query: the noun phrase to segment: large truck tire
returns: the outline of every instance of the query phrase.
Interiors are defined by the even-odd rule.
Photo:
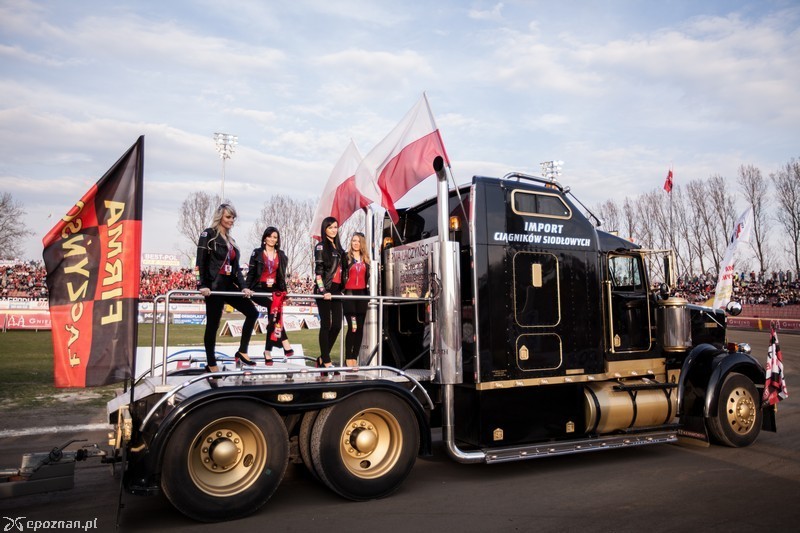
[[[397,489],[409,474],[416,460],[419,448],[419,428],[413,411],[405,401],[389,393],[372,391],[355,395],[335,405],[321,410],[313,426],[311,442],[311,454],[316,473],[325,484],[335,492],[348,499],[360,501],[385,497]]]
[[[714,440],[721,444],[732,447],[745,447],[753,443],[759,435],[762,424],[762,414],[760,397],[754,383],[744,375],[737,373],[731,373],[726,376],[720,389],[717,411],[715,415],[708,418],[708,427]]]
[[[289,445],[286,427],[274,409],[250,401],[232,400],[217,402],[203,406],[190,414],[176,427],[167,444],[162,467],[161,482],[164,493],[173,505],[185,515],[198,521],[209,522],[234,519],[249,515],[264,505],[280,484],[288,463]]]
[[[299,431],[298,439],[299,449],[302,461],[307,469],[315,479],[320,480],[319,476],[316,471],[312,460],[311,451],[311,437],[314,424],[320,411],[314,410],[304,413]]]

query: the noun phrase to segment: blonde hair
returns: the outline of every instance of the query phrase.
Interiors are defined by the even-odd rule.
[[[233,216],[235,219],[238,216],[235,208],[232,204],[226,202],[219,205],[214,212],[211,223],[211,228],[215,231],[217,235],[223,235],[223,238],[235,242],[232,236],[227,233],[227,231],[220,231],[222,218],[226,212]]]
[[[353,261],[352,240],[354,238],[358,238],[360,245],[360,249],[361,261],[368,265],[371,263],[369,249],[367,245],[366,239],[364,234],[360,232],[355,232],[348,243],[347,256],[350,261]]]

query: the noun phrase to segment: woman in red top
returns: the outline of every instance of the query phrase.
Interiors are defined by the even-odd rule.
[[[344,295],[369,295],[370,257],[364,233],[356,232],[353,236],[345,256],[343,270],[346,275],[346,282],[344,288]],[[369,300],[363,299],[344,299],[343,304],[343,310],[347,323],[347,332],[345,338],[345,357],[347,366],[357,366],[359,354],[363,337],[363,329]]]
[[[268,314],[268,324],[264,354],[265,361],[268,366],[272,364],[271,354],[273,347],[282,346],[286,357],[292,356],[294,352],[282,324],[282,300],[287,290],[286,273],[288,266],[288,258],[281,248],[280,234],[277,228],[271,226],[266,228],[262,236],[262,246],[253,250],[250,259],[246,285],[253,291],[259,293],[271,293],[272,297],[268,296],[253,296],[253,301],[269,309]],[[273,305],[273,296],[276,300]]]

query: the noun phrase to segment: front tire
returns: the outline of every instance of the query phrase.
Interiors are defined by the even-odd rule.
[[[289,450],[287,431],[281,419],[274,409],[248,401],[222,401],[203,406],[187,416],[177,427],[167,443],[160,482],[165,494],[172,504],[185,515],[199,521],[209,522],[239,518],[252,513],[264,505],[278,487],[287,467]]]
[[[745,447],[753,443],[759,435],[763,416],[760,405],[760,397],[754,383],[744,375],[736,373],[729,373],[721,386],[716,416],[712,416],[708,420],[709,429],[715,440],[721,444],[732,447]]]
[[[378,392],[366,392],[348,398],[340,403],[321,410],[313,426],[311,442],[311,453],[315,471],[322,481],[335,492],[348,499],[360,501],[384,497],[396,490],[409,474],[415,462],[419,447],[419,429],[415,415],[407,403],[393,394]]]

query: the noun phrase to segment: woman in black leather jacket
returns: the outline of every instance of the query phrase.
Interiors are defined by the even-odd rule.
[[[272,293],[275,299],[276,309],[273,310],[273,298],[269,296],[254,296],[253,300],[260,305],[268,308],[268,324],[264,354],[265,361],[268,366],[272,363],[271,354],[273,347],[282,346],[286,357],[293,355],[293,350],[281,322],[282,307],[279,303],[283,298],[287,290],[286,273],[288,266],[288,258],[281,248],[280,234],[277,228],[271,226],[266,228],[262,236],[262,246],[253,250],[249,263],[249,268],[246,281],[248,288],[258,293]],[[279,333],[275,329],[277,324],[279,328]]]
[[[215,341],[224,305],[227,303],[245,315],[239,349],[235,356],[237,364],[256,365],[247,356],[247,349],[259,313],[249,298],[253,293],[246,285],[240,269],[240,252],[230,233],[237,215],[233,205],[223,203],[215,211],[210,228],[205,229],[200,235],[197,248],[197,255],[195,271],[198,279],[198,289],[205,298],[207,321],[204,336],[204,343],[207,360],[206,372],[218,372],[215,354]],[[241,291],[243,296],[210,295],[212,291],[236,292]]]
[[[330,353],[336,341],[341,328],[342,318],[342,301],[330,299],[332,295],[341,295],[344,282],[342,268],[342,262],[344,251],[341,246],[338,235],[339,225],[335,217],[327,217],[322,221],[321,232],[322,240],[314,247],[315,277],[314,293],[323,295],[323,299],[317,299],[317,304],[320,316],[320,325],[319,340],[321,356],[317,361],[317,367],[331,367]]]

